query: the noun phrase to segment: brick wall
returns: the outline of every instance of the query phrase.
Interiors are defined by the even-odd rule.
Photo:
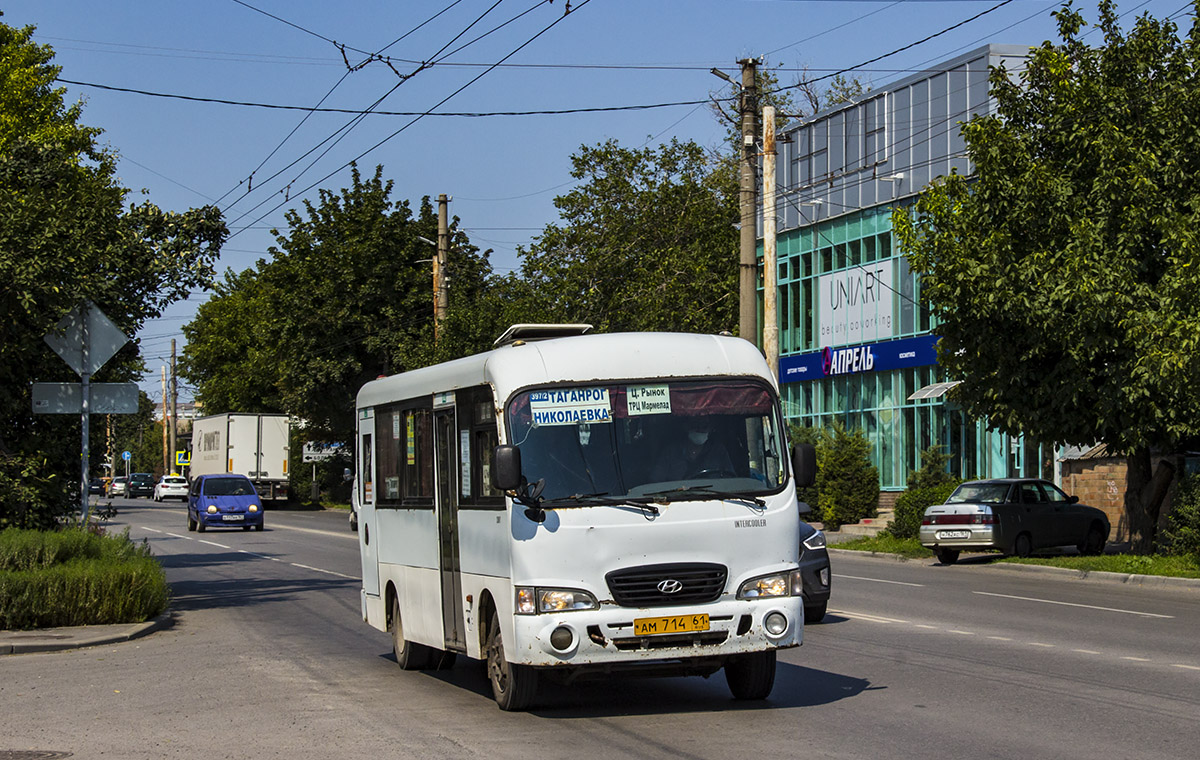
[[[1127,470],[1124,458],[1105,458],[1070,460],[1063,462],[1062,475],[1062,487],[1067,494],[1077,496],[1081,503],[1101,509],[1108,517],[1110,524],[1109,541],[1122,542],[1129,540],[1128,528],[1124,519],[1124,498],[1127,481]]]

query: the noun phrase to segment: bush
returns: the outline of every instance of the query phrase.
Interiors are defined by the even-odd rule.
[[[1160,539],[1161,550],[1166,554],[1178,556],[1193,556],[1200,560],[1200,475],[1186,475],[1181,480],[1177,488],[1174,499],[1174,505]]]
[[[932,446],[921,452],[921,468],[916,471],[909,470],[906,490],[896,501],[894,519],[886,531],[896,538],[917,538],[924,511],[928,506],[944,503],[949,496],[961,481],[946,470],[949,457],[939,446]]]
[[[78,494],[78,485],[74,483],[68,484],[62,478],[50,471],[50,465],[43,459],[37,457],[0,455],[0,529],[11,527],[48,529],[54,527],[62,517],[69,515],[79,505],[72,494]]]
[[[896,501],[894,519],[885,532],[896,538],[917,538],[925,509],[932,505],[943,504],[959,483],[955,480],[944,484],[908,489]]]
[[[833,427],[823,432],[817,452],[818,464],[817,486],[818,492],[818,513],[826,529],[834,530],[844,524],[853,523],[876,514],[880,489],[878,471],[869,459],[870,443],[862,430],[847,431],[841,423],[835,423]]]
[[[170,597],[164,571],[151,555],[147,544],[135,544],[127,536],[103,536],[73,528],[54,532],[11,529],[0,531],[0,629],[15,629],[138,622],[157,616],[165,610]]]

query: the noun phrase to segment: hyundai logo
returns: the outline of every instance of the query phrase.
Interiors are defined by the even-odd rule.
[[[664,579],[657,584],[657,587],[660,592],[664,594],[675,594],[682,590],[683,585],[680,581],[673,579]]]

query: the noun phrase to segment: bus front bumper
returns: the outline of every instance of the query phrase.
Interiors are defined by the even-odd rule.
[[[723,658],[741,654],[799,646],[803,641],[803,601],[799,596],[767,600],[735,600],[695,606],[650,608],[624,608],[606,604],[595,610],[513,616],[516,647],[506,653],[511,661],[538,667],[573,665],[610,665],[651,661]]]

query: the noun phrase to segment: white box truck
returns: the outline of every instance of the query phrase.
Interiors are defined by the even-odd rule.
[[[253,481],[261,499],[285,503],[288,497],[289,437],[290,427],[288,415],[282,414],[227,413],[199,418],[193,422],[191,477],[208,474],[233,473],[245,475]]]

